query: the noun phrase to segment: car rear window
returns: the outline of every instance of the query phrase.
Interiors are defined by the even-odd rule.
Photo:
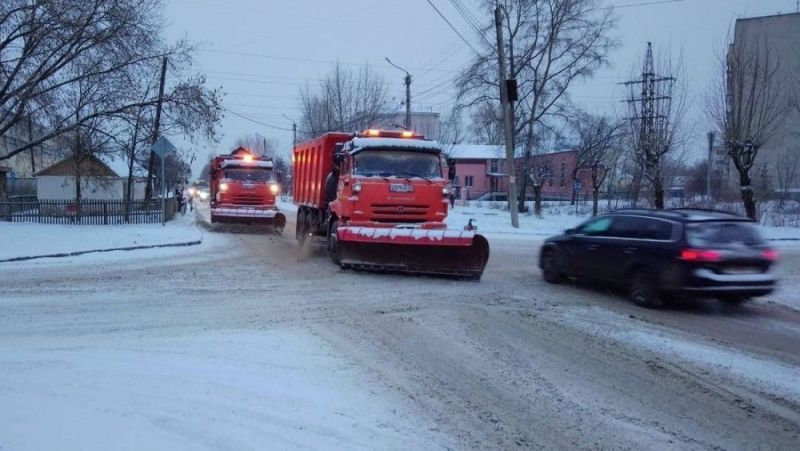
[[[712,246],[747,245],[757,245],[764,244],[764,240],[755,225],[744,222],[703,222],[701,223],[693,223],[687,224],[686,229],[687,238],[690,244],[694,246]]]

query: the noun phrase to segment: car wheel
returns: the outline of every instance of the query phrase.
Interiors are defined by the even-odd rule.
[[[549,283],[556,284],[563,282],[564,278],[560,268],[558,252],[553,249],[547,249],[542,258],[542,271],[544,280]]]
[[[630,299],[636,304],[643,307],[654,308],[662,307],[664,304],[664,295],[661,291],[658,285],[656,276],[650,272],[645,270],[638,270],[633,275],[631,283],[628,291]]]

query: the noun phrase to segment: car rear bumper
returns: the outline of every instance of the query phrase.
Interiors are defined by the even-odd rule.
[[[695,269],[690,274],[683,285],[668,291],[692,295],[715,297],[729,295],[738,295],[751,297],[767,295],[774,291],[777,281],[773,271],[750,274],[719,274],[707,269]]]

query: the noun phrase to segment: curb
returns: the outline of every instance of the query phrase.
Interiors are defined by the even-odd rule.
[[[109,252],[118,251],[128,251],[148,249],[172,247],[187,247],[202,244],[202,240],[197,240],[195,241],[163,244],[151,245],[133,246],[116,248],[102,249],[98,249],[83,251],[32,256],[17,257],[9,259],[4,259],[0,260],[0,263],[5,263],[47,258],[59,258],[84,255],[84,254]]]

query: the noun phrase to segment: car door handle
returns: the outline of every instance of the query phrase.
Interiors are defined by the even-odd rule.
[[[638,249],[638,248],[633,247],[629,247],[624,249],[624,253],[627,254],[632,254],[639,250]]]
[[[596,244],[592,244],[588,246],[589,251],[590,250],[595,250],[599,249],[600,246]]]

